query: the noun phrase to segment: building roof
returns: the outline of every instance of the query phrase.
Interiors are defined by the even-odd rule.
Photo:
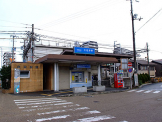
[[[133,55],[127,55],[121,54],[117,54],[102,52],[95,52],[95,56],[100,57],[114,57],[118,59],[123,58],[133,58]],[[73,51],[74,50],[65,50],[60,54],[62,55],[77,55],[82,56],[80,55],[84,56],[85,54],[74,54]],[[88,55],[86,54],[87,56],[91,56],[93,55]]]
[[[77,63],[81,62],[90,63],[117,63],[119,62],[116,58],[112,57],[103,57],[91,56],[75,55],[63,55],[53,54],[49,54],[35,61],[35,63],[50,63],[59,62],[66,63],[64,62],[69,63],[73,63],[77,62]]]
[[[152,60],[153,63],[162,64],[162,59],[158,59],[160,60]]]
[[[137,63],[141,65],[148,65],[148,61],[142,60],[136,60]],[[150,62],[149,61],[149,65],[155,66],[157,64]],[[130,60],[130,62],[134,62],[134,60]]]

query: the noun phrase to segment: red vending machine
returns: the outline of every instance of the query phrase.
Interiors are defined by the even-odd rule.
[[[120,71],[114,74],[114,87],[117,88],[123,88],[123,70],[120,70]]]

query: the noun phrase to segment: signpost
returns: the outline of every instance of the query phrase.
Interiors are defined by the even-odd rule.
[[[128,62],[128,67],[132,67],[132,63],[130,62]]]
[[[130,74],[130,89],[132,89],[132,83],[131,79],[132,67],[132,63],[130,62],[128,62],[128,68],[129,66],[128,71]]]

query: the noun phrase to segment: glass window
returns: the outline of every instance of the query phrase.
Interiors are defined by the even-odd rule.
[[[122,67],[120,68],[124,69],[128,69],[128,59],[121,59]]]
[[[20,78],[30,78],[30,71],[20,71]]]
[[[150,66],[150,70],[154,70],[154,67],[152,66]]]

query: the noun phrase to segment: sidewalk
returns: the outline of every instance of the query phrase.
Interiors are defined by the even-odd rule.
[[[59,90],[61,91],[56,92],[52,90],[53,91],[49,91],[33,92],[26,92],[17,94],[13,94],[11,95],[26,96],[37,96],[52,97],[63,97],[78,96],[83,96],[90,95],[103,94],[114,93],[118,92],[122,92],[128,90],[127,88],[113,88],[107,87],[105,91],[97,92],[93,91],[93,89],[94,88],[91,87],[87,88],[87,93],[79,93],[75,94],[73,93],[73,89]]]

